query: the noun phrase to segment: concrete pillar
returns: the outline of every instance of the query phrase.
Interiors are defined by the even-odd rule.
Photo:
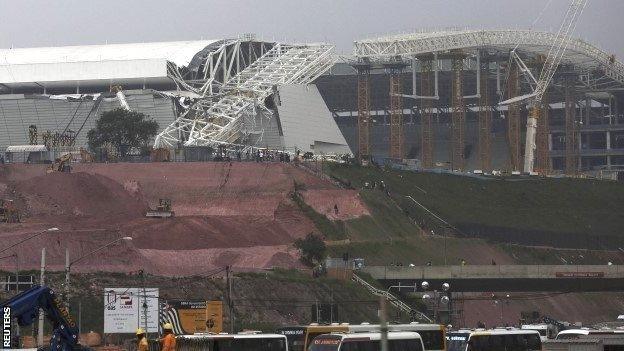
[[[586,97],[586,107],[585,122],[584,120],[585,125],[589,126],[591,122],[590,123],[591,107],[591,103],[592,101],[590,97]]]
[[[611,149],[611,142],[610,131],[606,131],[606,149],[609,150]]]
[[[606,163],[607,169],[611,169],[611,157],[612,156],[608,155],[606,157]]]
[[[553,150],[553,143],[552,134],[549,134],[548,137],[548,150],[551,151]]]

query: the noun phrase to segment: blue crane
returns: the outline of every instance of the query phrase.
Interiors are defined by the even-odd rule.
[[[78,341],[79,329],[60,299],[53,290],[45,286],[33,286],[33,287],[0,304],[0,311],[4,312],[6,317],[7,311],[11,318],[16,320],[19,326],[27,326],[32,324],[38,317],[39,313],[39,308],[43,310],[48,320],[52,323],[53,329],[53,333],[50,342],[50,350],[55,351],[63,351],[78,350],[82,349]]]

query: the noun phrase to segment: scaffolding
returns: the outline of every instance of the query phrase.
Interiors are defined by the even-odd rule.
[[[421,98],[421,160],[423,168],[433,168],[433,141],[434,137],[433,128],[433,101],[429,98]],[[431,82],[433,61],[430,59],[421,60],[421,95],[425,97],[429,97],[433,95],[433,89]]]
[[[489,100],[488,77],[488,71],[489,61],[481,59],[481,67],[478,67],[481,71],[480,77],[479,106],[478,124],[479,128],[478,140],[479,144],[479,158],[481,170],[486,171],[491,171],[491,135],[492,111]]]
[[[390,158],[402,159],[404,155],[403,150],[404,139],[403,126],[403,114],[401,90],[401,72],[405,64],[397,62],[385,65],[390,74],[390,92],[389,90],[390,105]]]
[[[521,171],[522,167],[521,154],[521,148],[520,135],[521,131],[520,122],[520,103],[513,103],[508,106],[508,114],[507,118],[508,126],[507,130],[510,156],[510,166],[512,171]],[[509,99],[519,96],[519,70],[516,64],[510,61],[509,68],[509,76],[507,80],[507,95]]]
[[[565,159],[565,175],[576,175],[578,170],[578,146],[576,112],[576,103],[574,93],[573,78],[569,75],[565,77]]]
[[[542,98],[541,104],[542,104],[540,116],[537,120],[536,149],[536,171],[540,174],[546,175],[551,173],[552,169],[552,165],[550,157],[549,134],[550,134],[549,121],[549,96],[545,93]]]
[[[452,81],[452,111],[451,134],[452,141],[451,169],[454,170],[463,171],[465,166],[465,111],[463,97],[463,54],[456,52],[452,59],[453,80]]]
[[[358,157],[361,162],[369,159],[371,155],[370,150],[370,123],[371,119],[370,110],[370,64],[358,64],[354,66],[358,72],[357,89],[358,121]]]

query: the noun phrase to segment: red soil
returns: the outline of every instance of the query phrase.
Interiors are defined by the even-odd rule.
[[[232,265],[241,268],[294,267],[299,265],[291,242],[316,230],[313,223],[289,199],[296,183],[303,184],[310,192],[336,189],[333,185],[291,165],[274,163],[236,163],[75,164],[71,174],[54,173],[46,174],[42,165],[20,165],[0,166],[0,190],[6,198],[13,198],[26,215],[24,224],[0,224],[0,248],[49,227],[60,227],[62,232],[44,234],[18,248],[21,268],[36,269],[39,265],[41,248],[46,246],[49,269],[63,269],[65,248],[69,247],[72,257],[82,255],[120,236],[133,236],[132,242],[120,242],[116,247],[80,261],[72,271],[92,271],[105,270],[129,272],[141,269],[151,273],[172,275],[201,273],[212,268]],[[167,219],[144,218],[148,204],[155,206],[159,198],[171,198],[176,217]],[[0,268],[11,269],[10,259],[0,262]],[[322,202],[318,194],[315,201]]]
[[[358,192],[354,190],[307,190],[302,193],[305,202],[317,212],[323,214],[330,219],[335,220],[347,220],[369,215],[371,214],[360,198]],[[335,207],[336,205],[338,209],[336,214]]]
[[[99,175],[92,175],[84,173],[52,173],[21,181],[16,183],[13,189],[26,204],[25,209],[29,217],[67,216],[92,218],[105,222],[115,222],[127,219],[139,217],[145,213],[146,205],[139,196],[134,196],[118,183],[106,177]]]
[[[522,293],[509,293],[510,297],[506,302],[506,293],[495,293],[503,299],[502,306],[500,300],[473,300],[465,301],[463,307],[466,327],[476,327],[478,322],[482,321],[489,327],[509,325],[516,325],[522,312],[528,312],[537,311],[542,315],[561,320],[572,322],[595,323],[607,320],[614,320],[624,308],[624,302],[618,293],[600,292],[602,293],[578,293],[554,295],[544,294],[542,298],[521,299]],[[487,298],[487,294],[481,294]]]

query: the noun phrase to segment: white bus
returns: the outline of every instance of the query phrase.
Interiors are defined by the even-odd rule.
[[[176,337],[176,347],[178,351],[193,351],[197,350],[214,351],[288,351],[287,340],[285,335],[275,334],[247,333],[242,333],[238,334],[204,334],[182,335]]]
[[[594,337],[599,338],[603,336],[615,336],[624,338],[624,329],[595,329],[583,328],[581,329],[570,329],[564,330],[558,333],[556,337],[557,340],[573,339],[577,339],[586,336],[590,336]]]
[[[334,333],[346,333],[348,334],[355,333],[380,332],[380,325],[367,323],[358,324],[338,323],[327,325],[312,324],[301,328],[304,330],[295,335],[289,335],[289,343],[293,344],[303,344],[303,350],[308,350],[312,340],[319,335]],[[408,324],[388,324],[388,331],[391,332],[416,332],[420,335],[426,351],[446,351],[446,329],[444,325],[436,324],[424,324],[413,322]],[[293,333],[290,327],[286,327],[278,329],[279,334]]]
[[[375,332],[373,333],[338,333],[326,334],[315,337],[310,344],[308,351],[379,351],[381,348],[381,333]],[[415,332],[388,332],[387,336],[388,351],[424,351],[424,346],[421,338],[419,334]]]
[[[447,339],[448,351],[541,351],[542,345],[540,334],[534,330],[508,329],[493,329],[489,330],[461,330],[447,333]]]
[[[553,339],[557,336],[556,328],[552,325],[544,323],[540,323],[542,324],[526,324],[521,326],[521,329],[526,330],[535,330],[539,332],[542,342],[548,339]]]
[[[562,331],[557,335],[556,340],[560,341],[585,339],[600,340],[604,351],[624,351],[624,330],[620,329],[590,329],[584,328],[582,329],[571,329]]]

